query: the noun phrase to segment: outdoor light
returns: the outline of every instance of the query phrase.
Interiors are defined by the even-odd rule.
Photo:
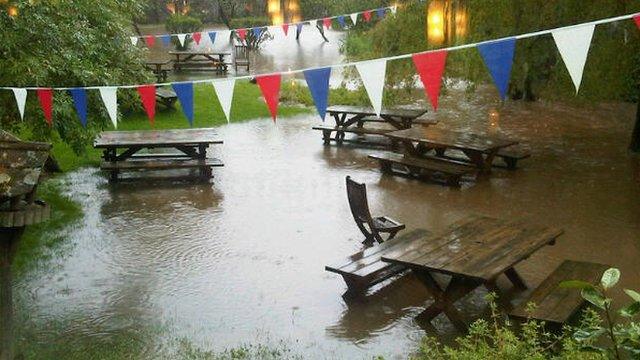
[[[444,7],[444,1],[431,1],[426,9],[427,13],[427,38],[429,43],[435,45],[439,45],[443,43],[445,38],[445,34]]]
[[[16,6],[10,6],[8,9],[8,15],[12,17],[16,17],[18,14],[18,10]]]
[[[450,45],[464,37],[467,33],[468,16],[464,0],[431,0],[426,8],[426,31],[429,44],[434,45]]]

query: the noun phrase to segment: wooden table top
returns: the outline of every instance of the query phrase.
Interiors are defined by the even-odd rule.
[[[362,115],[373,116],[377,114],[373,108],[343,105],[339,105],[337,106],[330,106],[327,110],[328,113],[345,113],[357,115]],[[404,118],[413,119],[417,118],[427,112],[427,109],[406,109],[398,108],[396,109],[386,109],[381,112],[381,116],[391,116]]]
[[[206,144],[223,144],[222,140],[217,139],[217,132],[212,129],[181,129],[179,130],[164,130],[142,131],[110,131],[102,132],[96,139],[94,143],[94,148],[104,148],[134,146],[169,145]]]
[[[221,52],[201,51],[170,51],[169,54],[174,55],[231,55],[231,53],[225,52]]]
[[[427,128],[423,127],[414,127],[409,129],[396,131],[388,133],[385,135],[398,140],[406,140],[433,145],[463,150],[474,150],[484,152],[499,149],[517,144],[519,142],[495,136],[481,135],[450,131],[435,128],[431,127]]]
[[[166,65],[172,62],[171,60],[148,60],[144,62],[146,63],[144,64],[149,65]]]
[[[382,261],[404,265],[414,269],[419,269],[453,275],[461,275],[465,277],[488,281],[492,280],[531,255],[544,246],[552,243],[562,234],[564,230],[529,225],[522,223],[512,222],[481,216],[472,216],[456,223],[441,235],[428,237],[406,242],[400,247],[382,256]]]

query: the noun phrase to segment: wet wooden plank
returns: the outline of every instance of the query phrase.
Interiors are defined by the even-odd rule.
[[[480,135],[450,131],[431,127],[413,127],[413,128],[392,132],[386,135],[391,138],[402,141],[405,140],[426,144],[434,147],[449,148],[463,150],[471,150],[483,152],[488,152],[518,144],[516,141],[495,136]]]
[[[96,139],[93,147],[100,148],[124,147],[139,146],[162,146],[200,144],[223,144],[222,140],[217,139],[217,132],[213,129],[183,129],[179,130],[134,131],[112,131],[102,132]]]
[[[475,174],[478,170],[469,166],[456,163],[450,163],[446,161],[426,158],[417,158],[395,153],[384,153],[386,154],[373,155],[369,155],[370,158],[380,161],[403,165],[418,168],[432,172],[439,172],[444,174],[461,176],[466,175]]]
[[[333,115],[334,113],[341,114],[346,114],[370,116],[378,116],[374,108],[343,105],[338,105],[336,106],[330,106],[327,110],[328,113]],[[427,109],[423,108],[413,109],[395,108],[393,109],[385,109],[381,112],[380,116],[390,116],[409,119],[415,119],[426,113]]]
[[[578,289],[559,288],[560,282],[571,280],[582,280],[593,284],[597,284],[602,274],[609,266],[601,264],[568,260],[565,261],[557,268],[532,292],[528,298],[508,313],[512,316],[522,318],[530,318],[561,324],[567,321],[581,306],[584,302]],[[536,306],[535,310],[529,315],[526,310],[529,303],[534,303]]]
[[[171,169],[197,168],[206,167],[221,167],[225,165],[219,159],[211,158],[206,159],[196,160],[173,160],[169,159],[139,160],[134,160],[111,162],[105,161],[101,163],[101,169],[110,171],[117,170],[131,170],[146,169],[150,170]]]
[[[326,126],[316,126],[311,129],[316,130],[336,132],[353,133],[360,135],[384,135],[395,130],[391,129],[367,128],[354,127],[350,127],[344,128],[346,127]]]

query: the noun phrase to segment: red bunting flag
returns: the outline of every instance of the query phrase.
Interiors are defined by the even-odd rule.
[[[635,17],[634,15],[634,20],[639,29],[640,29],[640,15],[636,15]]]
[[[36,90],[37,96],[45,117],[46,122],[52,127],[52,119],[53,97],[53,89],[49,88],[41,88]]]
[[[156,99],[156,89],[155,85],[140,85],[137,89],[143,104],[143,106],[149,118],[150,122],[153,127],[154,124],[155,117]]]
[[[196,32],[192,34],[192,37],[196,44],[199,45],[202,37],[202,33],[200,32]]]
[[[366,22],[369,22],[370,21],[372,16],[371,11],[368,10],[363,12],[363,16]]]
[[[437,110],[438,106],[438,102],[447,55],[449,53],[445,50],[438,51],[413,55],[413,61],[424,86],[425,91],[431,101],[434,110]]]
[[[285,35],[286,36],[288,36],[289,26],[289,24],[282,24],[282,28]]]
[[[332,20],[329,18],[324,18],[323,21],[323,23],[326,28],[326,29],[330,29],[332,24]]]
[[[148,47],[150,48],[154,46],[156,40],[155,36],[151,35],[145,37],[145,41]]]
[[[245,41],[247,32],[247,29],[238,29],[237,28],[236,33],[242,41]]]
[[[274,122],[276,121],[278,109],[279,101],[279,95],[281,83],[281,74],[274,74],[276,75],[259,76],[255,79],[261,90],[270,112],[272,116]]]

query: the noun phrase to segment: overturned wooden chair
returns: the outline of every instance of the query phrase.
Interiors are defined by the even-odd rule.
[[[366,185],[355,182],[348,175],[346,181],[348,198],[351,211],[357,226],[365,236],[363,243],[367,246],[373,246],[374,242],[383,243],[385,240],[381,234],[388,234],[387,240],[393,239],[399,231],[405,229],[405,225],[385,216],[377,217],[372,217],[369,209],[366,190]]]

